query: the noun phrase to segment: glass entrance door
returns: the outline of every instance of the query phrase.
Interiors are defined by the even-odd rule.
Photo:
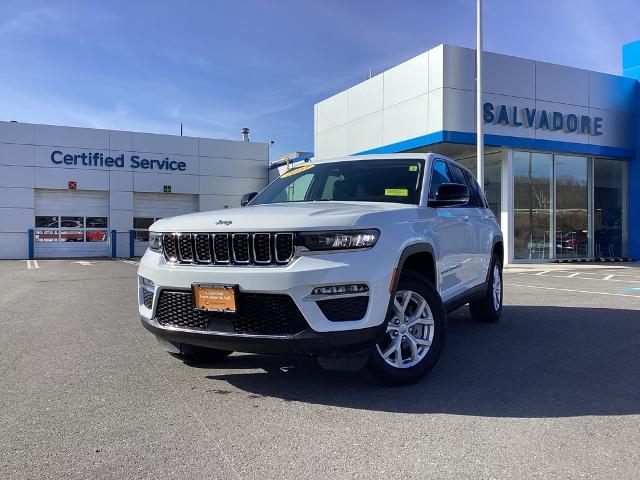
[[[589,188],[589,162],[587,157],[559,155],[554,155],[555,201],[555,258],[559,259],[578,258],[589,258]]]

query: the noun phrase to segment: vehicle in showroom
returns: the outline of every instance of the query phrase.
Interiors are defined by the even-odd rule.
[[[496,322],[502,313],[502,280],[503,246],[500,228],[472,174],[455,162],[438,154],[365,155],[308,163],[287,171],[260,192],[244,195],[241,208],[196,213],[159,220],[150,227],[150,245],[139,265],[139,312],[143,326],[157,336],[164,348],[188,360],[221,360],[233,351],[259,353],[315,355],[324,368],[355,370],[364,369],[383,384],[397,385],[415,382],[435,365],[443,348],[446,331],[446,313],[468,303],[473,317],[482,322]]]

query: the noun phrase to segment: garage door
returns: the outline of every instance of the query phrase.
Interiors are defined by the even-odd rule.
[[[37,258],[93,257],[110,256],[109,223],[109,193],[102,191],[63,190],[35,189],[34,194],[35,222],[35,234],[34,253]]]
[[[151,224],[158,219],[190,213],[198,211],[198,199],[197,195],[168,193],[134,193],[134,217],[133,224],[135,232],[134,255],[141,256],[146,248],[148,240],[148,229]]]

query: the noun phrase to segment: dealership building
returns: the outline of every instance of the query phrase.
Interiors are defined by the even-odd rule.
[[[640,121],[639,117],[640,41],[623,46],[623,77],[488,52],[483,54],[483,99],[485,192],[504,233],[506,254],[508,262],[538,262],[579,260],[640,258]],[[314,148],[316,157],[321,159],[354,154],[404,152],[436,152],[456,159],[473,171],[476,167],[476,131],[475,50],[447,45],[441,45],[316,104],[314,112]]]
[[[484,186],[489,205],[496,214],[504,234],[506,255],[508,263],[640,258],[640,40],[623,46],[623,76],[618,76],[488,52],[483,54],[483,115],[485,139]],[[196,211],[239,206],[241,194],[262,189],[272,177],[312,156],[309,152],[294,152],[269,167],[269,144],[262,143],[8,122],[0,122],[0,258],[42,258],[140,255],[146,247],[149,225],[159,218]],[[404,152],[435,152],[454,158],[474,172],[476,164],[475,50],[443,44],[314,105],[314,158],[322,159],[354,154]]]
[[[268,175],[268,144],[262,143],[96,129],[79,128],[9,122],[0,122],[0,258],[125,257],[141,254],[146,247],[149,225],[159,218],[197,211],[239,206],[241,194],[258,190],[266,186]]]

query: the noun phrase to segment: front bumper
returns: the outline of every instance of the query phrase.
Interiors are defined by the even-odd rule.
[[[384,330],[384,325],[355,330],[336,332],[316,332],[310,329],[292,335],[280,336],[233,334],[224,332],[194,331],[163,327],[154,320],[141,317],[142,325],[148,330],[157,336],[159,340],[230,351],[237,351],[249,353],[326,355],[358,352],[370,348],[380,337]]]
[[[375,248],[366,251],[320,254],[298,257],[286,266],[234,266],[178,265],[167,264],[161,254],[149,250],[142,259],[138,272],[139,276],[151,280],[156,286],[151,308],[145,307],[142,282],[138,284],[139,302],[139,312],[143,325],[159,337],[176,342],[237,351],[270,353],[325,353],[329,351],[353,351],[370,346],[379,336],[388,310],[390,297],[389,290],[395,259],[382,259]],[[290,335],[260,335],[231,333],[226,331],[196,331],[159,325],[155,317],[161,290],[190,290],[193,283],[209,283],[237,285],[240,292],[251,294],[276,294],[290,296],[309,326],[305,331]],[[364,316],[353,320],[331,321],[324,314],[311,293],[315,287],[342,284],[364,284],[368,286],[368,305]]]

